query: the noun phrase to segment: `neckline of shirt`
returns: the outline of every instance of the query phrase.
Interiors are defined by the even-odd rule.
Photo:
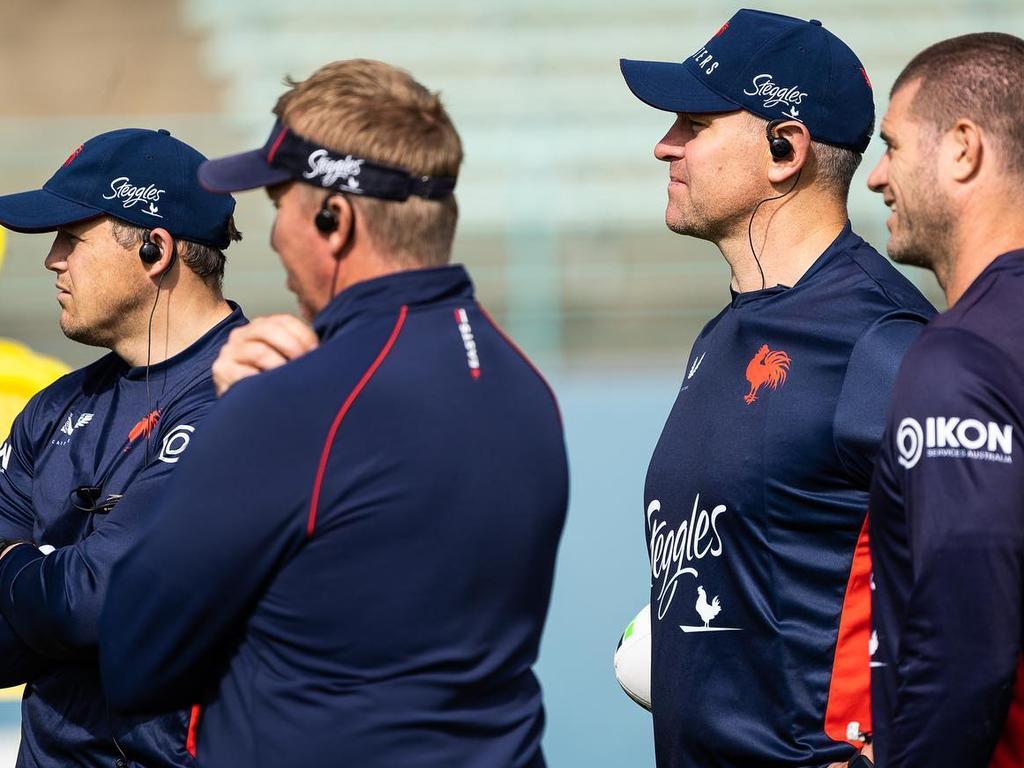
[[[815,260],[793,286],[788,286],[780,284],[752,291],[738,292],[730,287],[731,300],[730,304],[731,308],[741,308],[747,305],[764,301],[787,292],[794,288],[803,286],[812,280],[832,259],[834,255],[846,249],[849,239],[857,236],[853,233],[851,223],[848,219],[842,230],[830,244]]]
[[[179,366],[187,364],[207,347],[212,338],[219,334],[226,326],[235,324],[242,316],[242,312],[238,304],[230,300],[225,300],[231,310],[230,314],[223,319],[190,345],[180,352],[167,359],[148,366],[150,378],[157,373],[163,373]],[[147,365],[127,367],[123,375],[125,379],[136,380],[144,380],[146,376]],[[122,360],[122,365],[128,365]]]
[[[970,284],[951,310],[965,309],[972,304],[977,295],[984,291],[988,282],[986,278],[993,276],[997,273],[1013,267],[1024,261],[1024,249],[1015,249],[999,255],[988,264]]]

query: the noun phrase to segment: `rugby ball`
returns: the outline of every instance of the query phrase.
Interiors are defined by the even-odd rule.
[[[635,702],[646,710],[651,711],[651,661],[652,657],[650,607],[648,603],[627,626],[620,639],[614,654],[614,667],[617,681],[627,695]]]

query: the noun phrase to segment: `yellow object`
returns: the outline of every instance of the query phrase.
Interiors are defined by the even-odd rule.
[[[25,346],[12,340],[0,339],[0,441],[5,439],[15,418],[33,395],[56,379],[68,372],[68,367],[55,359],[35,353]]]
[[[68,372],[68,368],[57,360],[34,353],[28,347],[10,340],[0,339],[0,442],[6,439],[14,419],[33,395],[56,379]],[[23,692],[23,686],[0,691],[0,701],[20,700]],[[6,242],[6,231],[0,226],[0,268],[2,268]]]
[[[25,346],[10,340],[0,339],[0,442],[5,440],[14,419],[33,395],[56,379],[68,372],[68,368],[55,359],[37,354]],[[0,701],[13,701],[20,700],[23,691],[22,687],[0,690]]]
[[[68,372],[68,368],[57,360],[33,352],[25,346],[10,340],[0,339],[0,442],[5,440],[14,419],[33,395],[59,377]],[[0,690],[0,701],[19,701],[23,691],[22,687]]]

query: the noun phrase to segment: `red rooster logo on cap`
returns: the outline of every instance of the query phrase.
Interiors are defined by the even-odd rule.
[[[782,350],[772,351],[766,344],[761,346],[746,368],[746,379],[750,386],[750,391],[744,396],[744,400],[748,405],[754,403],[757,399],[756,394],[762,386],[767,386],[771,389],[776,389],[785,382],[791,362],[789,355]]]

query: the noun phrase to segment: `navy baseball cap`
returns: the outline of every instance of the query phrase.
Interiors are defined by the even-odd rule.
[[[148,229],[163,227],[174,237],[223,249],[231,243],[228,224],[235,208],[234,198],[206,192],[197,181],[198,168],[206,157],[165,130],[121,129],[99,135],[78,146],[41,189],[0,197],[0,224],[11,230],[30,233],[49,232],[71,224],[106,215]]]
[[[385,165],[348,153],[339,153],[299,135],[278,120],[262,148],[205,162],[199,169],[199,181],[208,191],[225,193],[265,187],[291,180],[295,180],[335,191],[401,202],[413,195],[434,200],[452,195],[456,184],[456,177],[415,175],[402,168]]]
[[[874,125],[874,104],[871,84],[863,65],[849,47],[815,20],[807,21],[773,13],[742,9],[723,25],[711,40],[682,63],[621,59],[620,67],[627,84],[636,97],[653,107],[670,112],[705,113],[745,110],[769,120],[796,120],[805,124],[813,140],[861,152],[867,148]]]

